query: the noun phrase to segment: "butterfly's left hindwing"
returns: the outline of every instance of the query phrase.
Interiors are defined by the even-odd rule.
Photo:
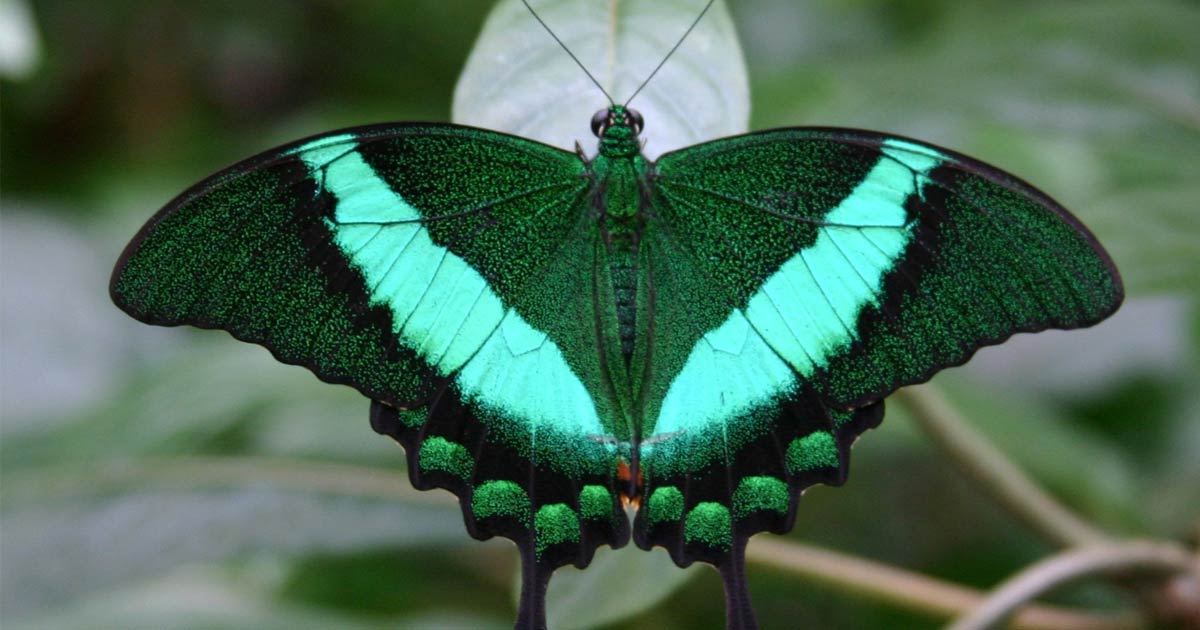
[[[645,441],[640,450],[645,492],[633,533],[640,546],[664,545],[681,565],[698,559],[723,566],[753,532],[789,530],[798,491],[813,482],[840,483],[845,477],[850,442],[882,418],[882,398],[900,386],[925,380],[944,367],[961,364],[981,346],[998,343],[1017,332],[1088,326],[1110,315],[1123,299],[1120,279],[1108,256],[1078,221],[1048,197],[1011,176],[963,156],[914,141],[850,130],[782,129],[714,141],[664,155],[648,177],[651,209],[643,238],[642,266],[654,277],[654,358],[646,374]],[[726,579],[740,580],[735,566]]]
[[[517,137],[451,125],[399,125],[362,128],[321,136],[272,151],[213,176],[177,198],[150,221],[129,246],[115,269],[110,294],[122,309],[146,323],[225,329],[238,338],[265,346],[281,361],[305,366],[324,380],[351,385],[373,400],[372,424],[406,445],[414,485],[449,488],[460,497],[469,530],[475,537],[507,536],[521,545],[533,575],[567,563],[586,565],[598,544],[622,545],[628,534],[614,485],[615,451],[609,399],[591,385],[598,381],[593,301],[577,280],[592,275],[597,235],[583,208],[591,184],[577,155]]]

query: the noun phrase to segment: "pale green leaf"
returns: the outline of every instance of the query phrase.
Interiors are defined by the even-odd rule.
[[[504,628],[511,624],[510,620],[495,619],[454,611],[444,611],[394,618],[358,615],[285,601],[275,597],[275,582],[262,571],[237,571],[208,568],[186,568],[148,582],[129,585],[73,603],[67,602],[41,614],[23,619],[5,618],[5,630],[37,630],[53,628],[153,628],[161,630],[238,630],[252,628],[259,630],[366,630],[386,628]]]
[[[699,573],[696,566],[683,570],[675,565],[663,549],[655,549],[649,553],[629,547],[618,550],[599,548],[591,566],[582,571],[569,566],[558,570],[549,585],[547,610],[549,627],[591,628],[614,623],[653,607],[669,596]]]
[[[121,387],[111,389],[109,402],[70,422],[60,422],[43,431],[26,431],[0,442],[4,470],[33,464],[154,455],[240,450],[265,454],[341,459],[358,463],[402,464],[402,452],[394,442],[374,434],[368,426],[368,401],[349,387],[325,386],[303,368],[280,365],[261,347],[236,342],[223,332],[203,331],[187,335],[192,343],[174,344],[173,351],[157,346],[167,357],[157,357]],[[162,338],[176,332],[142,327],[145,336]]]
[[[25,79],[34,73],[40,64],[42,53],[40,37],[34,22],[33,12],[26,0],[0,0],[0,75],[6,79]]]
[[[493,9],[459,79],[453,102],[453,122],[508,132],[572,150],[577,140],[590,152],[596,143],[588,125],[594,112],[608,105],[604,96],[518,0],[503,0]],[[747,130],[749,111],[748,81],[738,39],[724,2],[718,1],[632,104],[645,118],[645,154],[652,158],[662,152]],[[624,103],[660,62],[703,8],[705,0],[676,0],[649,2],[610,2],[606,0],[530,0],[540,16],[618,103]]]
[[[423,493],[413,489],[404,475],[375,469],[294,461],[242,458],[177,458],[44,468],[5,475],[0,523],[0,554],[4,559],[4,571],[0,573],[0,607],[10,616],[47,610],[87,593],[147,578],[184,564],[211,563],[258,555],[296,555],[411,546],[475,544],[462,532],[459,508],[446,492]]]

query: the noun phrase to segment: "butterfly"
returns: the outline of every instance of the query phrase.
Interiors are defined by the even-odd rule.
[[[600,545],[664,547],[680,567],[699,561],[716,566],[725,581],[729,628],[755,626],[744,575],[744,547],[754,533],[790,531],[800,491],[815,483],[838,485],[846,479],[850,444],[884,417],[883,398],[1018,332],[1090,326],[1114,312],[1124,297],[1119,273],[1093,235],[1067,210],[1028,183],[972,158],[913,139],[851,129],[783,128],[708,141],[647,160],[639,136],[647,123],[635,109],[611,101],[590,120],[599,148],[590,156],[495,131],[449,124],[401,123],[362,127],[323,134],[273,149],[210,176],[169,202],[135,236],[116,264],[109,291],[119,308],[145,323],[224,329],[240,340],[263,345],[281,362],[305,366],[324,381],[350,385],[370,399],[370,425],[405,446],[413,486],[446,489],[458,496],[470,536],[511,538],[521,551],[522,587],[517,628],[545,627],[545,591],[553,570],[567,564],[585,568]]]

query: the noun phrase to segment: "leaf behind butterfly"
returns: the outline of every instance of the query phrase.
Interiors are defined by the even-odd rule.
[[[489,16],[457,83],[452,110],[453,122],[492,129],[531,138],[570,150],[578,140],[590,154],[596,143],[588,124],[593,113],[608,105],[604,96],[518,0],[501,0]],[[666,151],[749,130],[749,91],[746,69],[736,31],[723,0],[717,1],[661,70],[631,104],[646,120],[644,153],[651,159]],[[617,102],[625,102],[671,49],[704,7],[704,0],[669,0],[650,2],[531,0],[532,7]]]

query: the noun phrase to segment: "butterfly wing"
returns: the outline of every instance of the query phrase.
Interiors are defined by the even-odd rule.
[[[714,141],[663,155],[650,179],[653,213],[646,228],[644,264],[655,288],[656,345],[662,349],[647,377],[647,439],[641,451],[646,495],[633,529],[639,546],[664,545],[681,565],[699,559],[723,566],[753,532],[790,530],[797,491],[816,481],[838,483],[844,478],[850,442],[882,418],[882,398],[902,385],[925,381],[942,368],[963,363],[981,346],[1000,342],[1017,332],[1089,326],[1112,314],[1122,299],[1122,285],[1110,258],[1078,220],[1044,194],[1008,174],[958,154],[918,142],[865,132],[829,129],[781,129]]]
[[[598,544],[623,545],[629,533],[614,484],[616,435],[608,398],[589,384],[600,382],[593,297],[579,282],[593,274],[598,237],[587,206],[591,183],[584,164],[575,154],[507,135],[458,126],[413,124],[361,128],[312,138],[263,154],[209,178],[170,203],[141,230],[118,262],[110,288],[117,306],[146,323],[224,329],[240,339],[265,346],[281,361],[305,366],[325,381],[350,385],[372,399],[372,426],[405,444],[414,486],[447,488],[459,496],[469,532],[478,539],[502,535],[519,543],[536,598],[553,568],[569,562],[586,566]]]

